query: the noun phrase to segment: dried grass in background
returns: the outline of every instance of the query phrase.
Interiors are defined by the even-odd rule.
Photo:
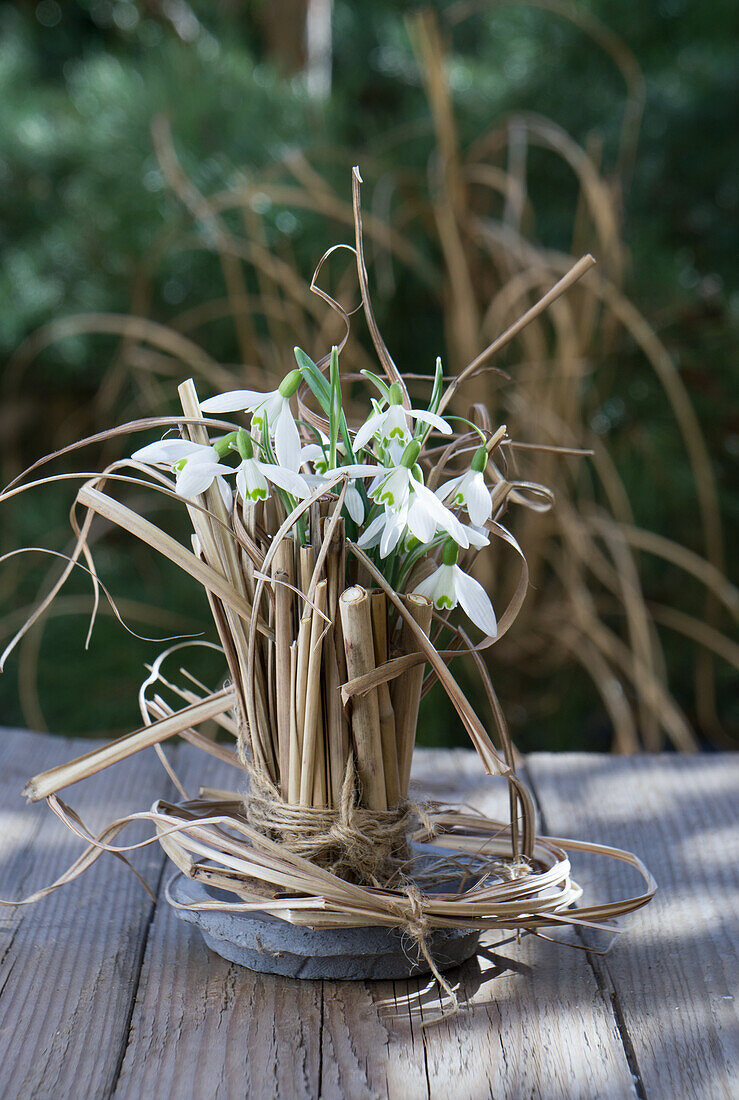
[[[491,672],[502,665],[520,675],[524,692],[537,695],[537,678],[579,667],[590,677],[610,720],[616,751],[657,750],[667,742],[685,751],[697,747],[697,736],[671,691],[660,631],[675,631],[696,643],[695,699],[701,734],[719,743],[725,738],[715,709],[715,657],[739,667],[739,649],[725,631],[739,609],[739,594],[725,579],[722,531],[715,482],[705,441],[683,381],[661,339],[624,292],[628,259],[623,237],[622,202],[633,164],[645,92],[637,64],[625,45],[588,14],[556,0],[538,0],[554,17],[571,19],[622,72],[627,93],[618,163],[607,175],[600,169],[598,148],[582,149],[553,121],[532,114],[508,116],[463,146],[447,79],[446,44],[454,28],[490,4],[454,3],[443,17],[423,12],[408,22],[428,101],[435,148],[424,175],[411,172],[403,163],[402,135],[389,135],[375,162],[363,154],[363,169],[375,196],[364,222],[376,298],[392,295],[405,278],[422,283],[444,317],[446,373],[452,374],[476,357],[479,368],[464,390],[476,419],[507,423],[516,441],[548,440],[552,451],[507,447],[507,474],[552,486],[558,506],[548,513],[527,509],[515,533],[526,546],[533,586],[518,625],[495,650]],[[244,183],[224,192],[203,196],[182,169],[166,120],[158,118],[151,129],[157,157],[170,189],[192,218],[192,230],[157,243],[135,289],[131,316],[97,315],[64,318],[40,330],[19,350],[6,375],[8,393],[27,385],[35,356],[52,342],[74,333],[109,333],[120,340],[98,397],[92,426],[135,415],[139,408],[165,408],[182,374],[193,373],[202,391],[230,388],[237,377],[257,387],[284,370],[285,350],[298,343],[316,355],[343,336],[342,320],[312,293],[286,238],[277,254],[267,246],[264,204],[314,212],[326,220],[326,240],[335,239],[337,225],[351,238],[352,210],[349,194],[335,190],[328,178],[336,160],[350,164],[354,155],[335,150],[308,160],[297,152],[258,177],[244,169]],[[659,380],[691,464],[702,555],[636,525],[620,475],[588,420],[585,386],[599,386],[597,362],[621,346],[624,336],[633,341]],[[207,248],[217,254],[224,282],[211,299],[161,324],[146,317],[159,250]],[[570,251],[544,250],[535,243],[535,213],[528,194],[528,159],[534,146],[569,166],[579,187]],[[573,292],[521,332],[501,363],[489,352],[476,356],[589,249],[599,262]],[[653,555],[705,588],[704,616],[651,602],[642,589],[639,561]],[[319,280],[350,311],[358,302],[355,271],[332,254]],[[226,319],[234,325],[241,363],[219,364],[206,351],[209,325]],[[34,634],[22,650],[24,694],[30,725],[34,718]],[[343,360],[354,371],[371,364],[361,343],[350,341]],[[503,556],[493,567],[505,593],[516,583]],[[69,438],[87,433],[91,424],[66,423]],[[586,466],[573,452],[593,449]],[[3,444],[12,456],[12,427]]]

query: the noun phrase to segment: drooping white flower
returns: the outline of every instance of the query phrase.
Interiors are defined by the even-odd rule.
[[[441,486],[436,492],[439,499],[451,506],[457,506],[466,508],[473,525],[481,528],[492,516],[492,497],[483,477],[488,458],[484,445],[478,449],[473,458],[470,470]]]
[[[241,461],[236,471],[237,488],[244,501],[252,503],[269,498],[270,492],[270,483],[279,487],[297,498],[302,499],[310,495],[310,489],[304,477],[295,470],[285,468],[277,464],[262,461],[254,457],[254,446],[251,438],[244,429],[240,429],[231,447],[239,453]]]
[[[445,531],[460,545],[467,549],[469,541],[462,524],[423,483],[419,470],[414,467],[420,451],[420,444],[413,440],[406,448],[399,464],[384,475],[376,477],[368,495],[385,510],[372,521],[360,539],[359,546],[367,547],[379,544],[381,557],[385,557],[394,550],[407,530],[423,544],[430,542],[439,531]]]
[[[252,412],[251,431],[256,440],[261,440],[265,422],[268,426],[270,439],[274,441],[275,453],[280,467],[295,470],[299,468],[301,457],[300,436],[290,405],[290,399],[297,390],[302,377],[300,371],[294,370],[286,375],[277,390],[264,393],[252,390],[236,390],[212,397],[201,403],[201,410],[208,413],[223,413],[239,411]]]
[[[152,465],[168,466],[174,473],[176,478],[176,493],[187,498],[193,498],[205,492],[215,480],[226,505],[230,507],[232,491],[223,476],[233,473],[232,468],[220,463],[218,454],[213,446],[177,439],[165,439],[139,449],[132,455],[133,459]]]
[[[350,516],[357,525],[361,525],[364,520],[365,514],[365,508],[363,500],[359,490],[353,480],[349,480],[345,497],[345,505]]]
[[[304,446],[301,451],[301,465],[309,463],[313,466],[313,472],[302,475],[313,489],[332,481],[336,473],[340,473],[346,477],[348,482],[345,498],[345,505],[351,518],[359,525],[364,521],[365,512],[364,501],[355,483],[358,479],[384,473],[384,468],[373,465],[353,464],[331,468],[327,454],[329,443],[328,437],[321,433],[322,445],[317,443]],[[343,455],[345,451],[343,443],[339,442],[337,448],[338,453]]]
[[[357,432],[354,441],[355,451],[365,448],[371,439],[377,438],[381,456],[394,464],[398,463],[405,449],[413,438],[409,420],[414,420],[431,426],[443,434],[451,434],[452,430],[448,423],[436,414],[426,410],[413,409],[405,410],[401,402],[400,387],[395,383],[390,388],[391,400],[387,408],[370,416]]]
[[[472,622],[489,637],[497,637],[497,621],[491,601],[481,584],[462,570],[456,563],[457,547],[451,542],[445,546],[442,564],[427,578],[418,584],[414,590],[416,594],[423,595],[430,599],[438,610],[453,609],[459,604]]]

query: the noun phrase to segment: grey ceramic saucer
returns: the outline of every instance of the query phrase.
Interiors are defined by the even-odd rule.
[[[187,910],[177,906],[216,900],[233,901],[233,895],[179,875],[168,890],[177,917],[195,926],[209,947],[224,958],[256,971],[306,979],[400,979],[429,974],[429,964],[411,937],[398,929],[376,926],[341,929],[313,929],[293,925],[264,912],[237,913],[214,910]],[[476,953],[479,936],[477,930],[435,929],[429,934],[427,945],[437,967],[443,971],[460,964]]]

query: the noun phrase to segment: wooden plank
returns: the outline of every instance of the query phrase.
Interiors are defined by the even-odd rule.
[[[653,903],[624,921],[624,933],[605,958],[592,957],[593,969],[613,1010],[640,1094],[652,1100],[733,1097],[739,1095],[739,1028],[736,1021],[737,967],[736,947],[739,940],[738,812],[739,756],[730,754],[617,758],[603,756],[538,754],[528,759],[529,769],[549,832],[617,845],[635,851],[652,870],[661,887]],[[590,867],[579,857],[575,859],[585,881],[601,899],[610,891],[633,891],[636,876],[621,865]]]
[[[153,904],[131,872],[111,856],[104,856],[78,880],[32,906],[0,910],[0,1090],[4,1100],[29,1097],[100,1097],[107,1096],[117,1073]],[[40,767],[56,765],[90,747],[90,741],[71,741],[24,731],[0,730],[0,898],[21,898],[52,882],[82,851],[83,845],[44,805],[28,806],[19,796],[25,780]],[[89,827],[97,828],[115,816],[150,804],[155,795],[173,788],[150,751],[72,789],[69,798]],[[155,886],[164,860],[156,847],[138,854],[133,863]],[[123,838],[135,839],[135,826]]]
[[[140,1100],[145,1097],[203,1100],[227,1097],[277,1097],[304,1098],[319,1096],[322,983],[259,975],[224,960],[208,949],[195,929],[176,918],[165,901],[161,900],[149,936],[126,1050],[115,1094],[116,1100]],[[187,746],[180,746],[176,770],[186,788],[195,794],[200,783],[234,789],[239,773]]]
[[[486,936],[484,950],[461,969],[461,998],[468,1008],[464,1014],[422,1030],[408,1014],[394,1021],[378,1004],[383,1000],[392,1002],[427,983],[325,983],[322,1095],[326,1100],[383,1096],[408,1100],[419,1098],[544,1096],[554,1098],[634,1097],[634,1084],[614,1023],[583,952],[527,937],[518,945],[513,936]],[[421,751],[414,762],[415,791],[424,790],[434,798],[468,802],[492,815],[507,819],[507,792],[505,783],[485,776],[474,752]],[[434,988],[422,1011],[426,1018],[439,1012],[438,991]]]

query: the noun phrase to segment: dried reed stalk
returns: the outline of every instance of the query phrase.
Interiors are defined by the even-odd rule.
[[[392,685],[392,704],[395,715],[397,748],[397,762],[400,796],[407,797],[412,757],[415,742],[417,722],[424,676],[424,664],[419,664],[397,678]],[[407,610],[424,634],[429,634],[433,609],[429,600],[422,596],[410,595],[403,599]],[[400,647],[404,653],[411,653],[419,649],[408,625],[405,621],[402,625]]]
[[[377,689],[382,747],[383,768],[385,782],[387,807],[391,809],[397,806],[401,795],[398,765],[398,752],[396,736],[395,713],[392,705],[389,684],[385,682],[378,685]],[[383,592],[372,591],[371,596],[371,614],[373,637],[375,666],[380,667],[388,661],[388,613],[387,600]]]
[[[320,727],[322,687],[321,682],[322,655],[327,582],[323,579],[315,588],[315,604],[312,610],[310,625],[309,649],[306,678],[306,693],[302,742],[302,755],[300,793],[301,805],[325,805],[325,782],[323,778],[325,763],[323,747],[323,731]],[[314,803],[314,779],[318,779],[318,796],[324,800]]]
[[[383,762],[383,749],[377,693],[374,689],[354,699],[352,707],[351,728],[356,757],[362,804],[376,810],[384,810],[388,808]],[[339,600],[348,675],[352,677],[364,675],[376,668],[375,661],[370,598],[367,592],[358,585],[344,591]]]
[[[346,667],[339,609],[339,596],[344,587],[345,567],[344,540],[344,525],[342,519],[332,541],[326,561],[327,583],[327,614],[331,624],[327,628],[324,646],[324,715],[326,735],[329,804],[334,807],[340,806],[342,787],[344,782],[349,751],[349,725],[341,696],[341,686],[346,678]]]
[[[272,572],[275,603],[275,654],[274,669],[280,786],[283,797],[288,797],[290,749],[290,728],[292,704],[292,694],[288,689],[291,679],[291,647],[293,639],[293,622],[292,607],[294,599],[290,586],[294,583],[294,545],[292,539],[285,539],[279,546],[272,565]]]

